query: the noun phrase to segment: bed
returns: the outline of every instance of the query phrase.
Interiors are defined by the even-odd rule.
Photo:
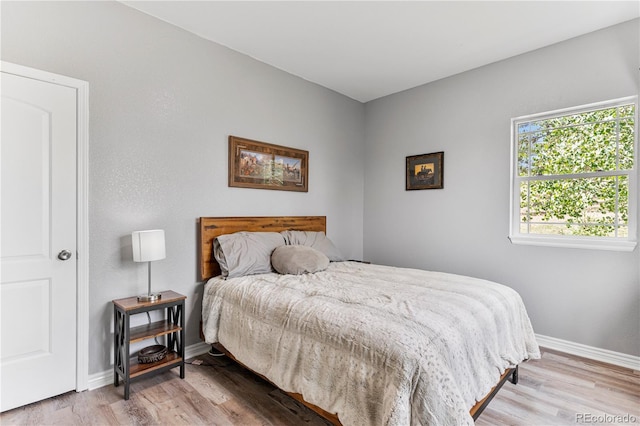
[[[239,363],[272,383],[336,425],[423,425],[472,424],[507,379],[517,384],[518,363],[539,357],[539,351],[528,316],[519,295],[507,286],[464,276],[348,261],[332,261],[323,270],[310,274],[295,275],[270,272],[224,278],[214,255],[214,242],[234,233],[278,233],[292,230],[312,234],[326,234],[326,218],[322,216],[200,218],[199,258],[201,279],[207,281],[203,298],[203,338]]]

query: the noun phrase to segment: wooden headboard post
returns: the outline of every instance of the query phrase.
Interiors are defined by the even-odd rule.
[[[279,232],[287,230],[326,232],[326,216],[276,216],[272,217],[199,217],[199,232],[198,251],[200,278],[203,281],[220,274],[220,267],[213,257],[213,241],[216,236],[243,231],[254,232]]]

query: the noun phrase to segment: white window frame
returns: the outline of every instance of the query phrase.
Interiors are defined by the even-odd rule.
[[[510,186],[510,227],[509,238],[513,244],[606,250],[623,251],[633,251],[637,244],[638,200],[638,96],[632,96],[612,100],[518,117],[511,119],[511,162],[510,171],[511,175]],[[582,113],[599,109],[610,108],[631,103],[635,104],[634,129],[634,158],[633,169],[624,173],[629,177],[628,238],[530,234],[524,234],[520,232],[520,184],[525,178],[518,176],[518,125],[525,122]],[[590,177],[586,174],[581,174],[574,177]]]

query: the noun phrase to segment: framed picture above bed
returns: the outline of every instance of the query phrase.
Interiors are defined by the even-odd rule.
[[[406,158],[406,190],[439,189],[443,189],[443,170],[444,152],[437,152],[427,154],[408,156]]]
[[[309,155],[308,151],[266,143],[234,136],[229,136],[229,187],[236,187],[308,192],[308,167]]]

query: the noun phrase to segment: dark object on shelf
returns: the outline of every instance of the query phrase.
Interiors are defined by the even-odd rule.
[[[138,362],[143,364],[156,362],[161,360],[165,358],[167,354],[167,347],[163,345],[153,345],[144,348],[138,352]]]

